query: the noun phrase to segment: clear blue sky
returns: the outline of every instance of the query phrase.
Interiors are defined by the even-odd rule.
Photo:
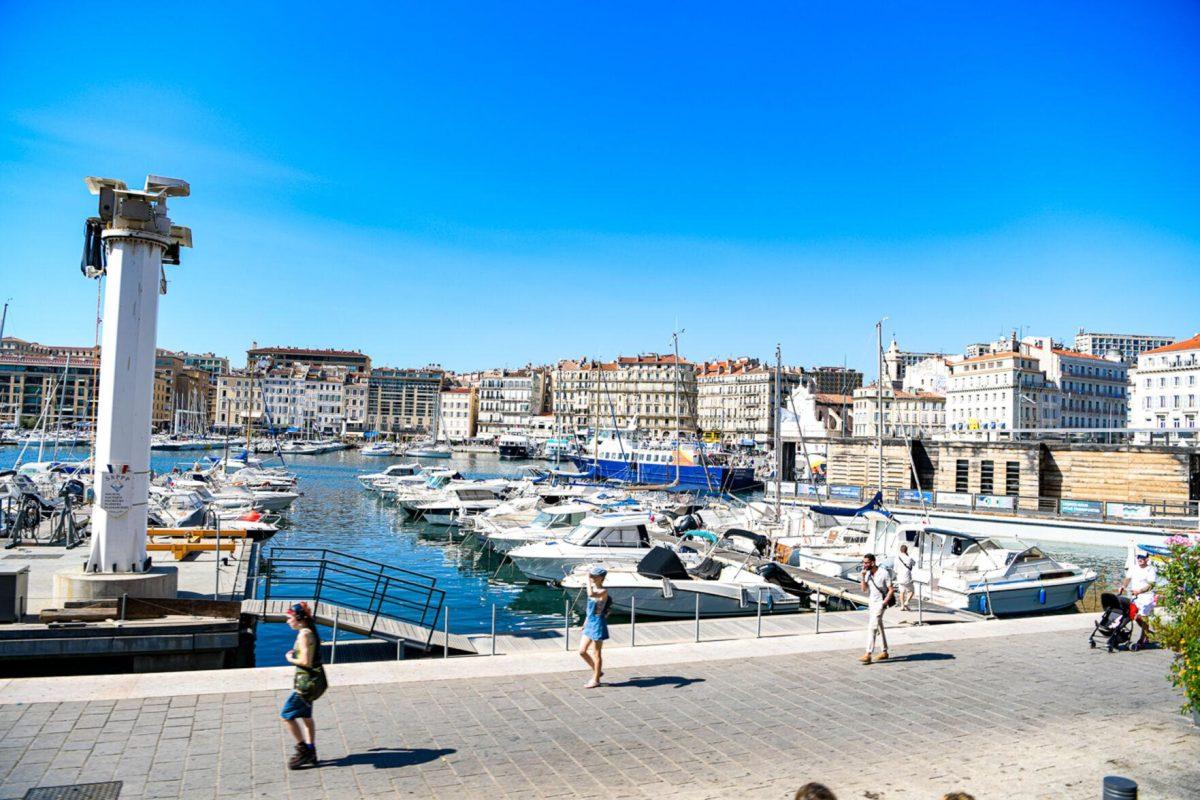
[[[883,314],[904,348],[952,351],[1015,327],[1069,338],[1077,327],[1188,336],[1200,330],[1200,15],[1196,3],[661,4],[607,3],[381,4],[156,4],[116,7],[0,1],[0,299],[11,298],[9,333],[51,343],[91,343],[96,287],[77,272],[83,221],[95,208],[81,181],[89,173],[139,182],[148,171],[188,179],[194,194],[174,204],[175,221],[193,227],[196,246],[175,269],[160,314],[159,345],[243,357],[249,343],[360,348],[385,364],[475,368],[667,348],[677,319],[685,356],[769,355],[779,340],[789,363],[872,365],[873,322]]]

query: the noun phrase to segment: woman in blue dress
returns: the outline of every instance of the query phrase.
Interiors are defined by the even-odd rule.
[[[593,671],[592,679],[585,684],[585,688],[598,688],[603,673],[602,662],[602,649],[604,641],[609,638],[607,619],[611,603],[608,593],[603,584],[607,573],[604,567],[596,565],[589,572],[587,588],[588,595],[587,612],[579,654]]]

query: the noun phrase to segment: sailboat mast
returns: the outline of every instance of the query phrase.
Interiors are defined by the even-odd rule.
[[[877,431],[877,450],[878,492],[883,493],[883,476],[884,472],[883,447],[883,422],[884,418],[883,399],[883,358],[882,335],[882,325],[885,317],[876,323],[877,333],[877,417],[876,425]]]
[[[680,363],[678,341],[679,331],[674,331],[673,335],[674,355],[674,395],[675,417],[675,450],[674,454],[675,468],[675,485],[679,485],[681,474],[681,451],[680,447],[681,431],[679,396],[679,381]]]
[[[782,425],[781,356],[781,347],[777,342],[774,394],[774,430],[773,445],[775,452],[775,514],[776,520],[781,520],[781,487],[783,475],[783,459],[781,429]],[[799,427],[799,419],[796,423]]]

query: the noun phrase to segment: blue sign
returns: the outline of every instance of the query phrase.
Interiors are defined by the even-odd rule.
[[[795,493],[799,496],[818,497],[822,496],[821,487],[817,485],[809,483],[801,483],[799,482],[795,484]]]
[[[839,485],[829,485],[829,496],[835,498],[861,500],[862,496],[862,488],[857,486]]]
[[[933,491],[925,491],[913,490],[899,490],[898,495],[898,501],[900,502],[933,504]]]
[[[1099,517],[1103,516],[1103,506],[1100,501],[1080,500],[1071,500],[1063,499],[1059,501],[1059,512],[1064,515],[1070,516],[1091,517]]]

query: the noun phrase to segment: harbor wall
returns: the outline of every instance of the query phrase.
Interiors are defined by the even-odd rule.
[[[884,439],[884,490],[918,489],[911,463],[916,462],[920,488],[939,492],[1014,497],[1018,510],[1053,510],[1057,500],[1103,500],[1113,502],[1163,504],[1182,508],[1200,499],[1200,454],[1190,448],[1143,445],[1115,445],[1056,442],[913,441],[909,442]],[[869,493],[877,484],[878,445],[874,439],[847,438],[827,440],[827,484],[861,486]]]

